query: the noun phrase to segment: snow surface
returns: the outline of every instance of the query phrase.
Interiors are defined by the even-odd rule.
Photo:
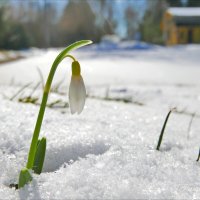
[[[8,51],[0,51],[0,62],[9,62],[13,60],[14,59],[16,59],[25,58],[30,56],[39,55],[41,52],[42,51],[35,48],[31,48],[28,50],[24,50],[16,51],[12,50]]]
[[[39,55],[0,66],[0,128],[0,199],[200,199],[199,179],[200,165],[196,160],[198,155],[200,136],[199,116],[200,112],[200,81],[199,77],[200,45],[189,45],[170,48],[155,47],[148,50],[117,50],[110,52],[96,50],[92,47],[84,51],[78,51],[74,54],[79,60],[82,66],[82,72],[88,92],[89,97],[86,102],[85,110],[79,115],[70,115],[69,108],[55,109],[47,108],[40,136],[47,136],[47,150],[43,172],[40,176],[34,175],[34,179],[30,184],[19,190],[8,187],[12,183],[17,183],[19,172],[25,165],[32,134],[39,107],[36,105],[19,103],[16,97],[13,101],[7,100],[23,85],[31,82],[33,87],[40,79],[36,68],[39,67],[45,78],[52,62],[59,50],[51,49]],[[58,99],[67,100],[67,93],[70,77],[70,62],[65,60],[58,70],[54,84],[65,78],[61,89],[65,94],[51,93],[49,102]],[[155,150],[160,131],[167,113],[171,107],[175,107],[184,113],[172,113],[166,129],[160,151]],[[191,118],[191,114],[197,112],[189,132],[188,128]],[[31,92],[31,88],[27,88],[21,96],[25,96]],[[42,90],[38,89],[33,95],[41,97]],[[127,99],[130,103],[123,103]]]
[[[172,7],[167,10],[167,11],[173,15],[176,16],[200,16],[200,8],[198,7],[190,7],[192,8],[185,7],[181,8],[183,7],[179,8],[181,7]]]

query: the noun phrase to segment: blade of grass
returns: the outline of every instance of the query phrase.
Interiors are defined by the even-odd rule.
[[[15,99],[13,98],[17,98],[15,97],[20,94],[23,90],[30,86],[32,83],[29,83],[25,85],[16,92],[10,99],[11,101]]]
[[[199,151],[198,157],[196,161],[198,162],[200,158],[200,148]]]
[[[37,67],[38,74],[39,74],[42,85],[43,90],[45,85],[45,84],[44,80],[43,75],[39,67]]]
[[[60,93],[58,91],[63,82],[64,82],[65,78],[62,79],[62,80],[55,84],[51,91],[55,93]]]
[[[24,97],[22,97],[18,98],[18,101],[24,103],[31,103],[35,104],[38,100],[38,99],[39,98],[35,97],[36,98],[32,97],[37,88],[39,87],[40,83],[39,81],[36,85],[37,86],[34,86],[32,90],[28,96]],[[20,96],[22,96],[21,94]]]
[[[193,113],[190,121],[188,127],[188,133],[187,137],[189,140],[191,129],[192,123],[195,117],[196,113]]]
[[[34,88],[33,86],[33,89],[29,95],[29,97],[32,97],[34,93],[38,88],[40,86],[41,82],[38,82],[35,86]]]
[[[160,146],[162,142],[163,137],[167,122],[168,122],[169,117],[173,110],[174,112],[175,108],[171,109],[170,110],[168,113],[166,117],[162,128],[161,131],[157,145],[156,151],[157,150],[161,149],[160,148]]]

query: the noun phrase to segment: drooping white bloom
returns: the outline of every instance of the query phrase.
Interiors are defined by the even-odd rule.
[[[80,114],[82,111],[84,107],[85,103],[86,95],[86,91],[83,79],[80,73],[80,66],[78,62],[76,61],[75,60],[72,64],[72,75],[69,90],[69,101],[70,109],[72,114],[76,113]]]

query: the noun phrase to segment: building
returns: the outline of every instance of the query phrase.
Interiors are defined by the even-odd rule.
[[[167,45],[185,44],[192,43],[200,43],[200,7],[193,7],[195,8],[189,7],[170,7],[172,8],[168,8],[164,14],[162,25],[163,35],[166,46]]]

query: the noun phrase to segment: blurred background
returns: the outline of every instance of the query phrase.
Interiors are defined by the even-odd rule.
[[[82,39],[90,39],[97,43],[104,41],[113,42],[119,40],[127,40],[142,41],[155,44],[166,45],[193,43],[200,43],[200,10],[194,8],[200,7],[200,0],[55,0],[0,0],[0,49],[26,49],[30,47],[46,48],[51,47],[58,47],[65,46],[70,43]],[[170,9],[170,7],[179,7],[179,9]],[[185,8],[190,8],[189,10]]]

